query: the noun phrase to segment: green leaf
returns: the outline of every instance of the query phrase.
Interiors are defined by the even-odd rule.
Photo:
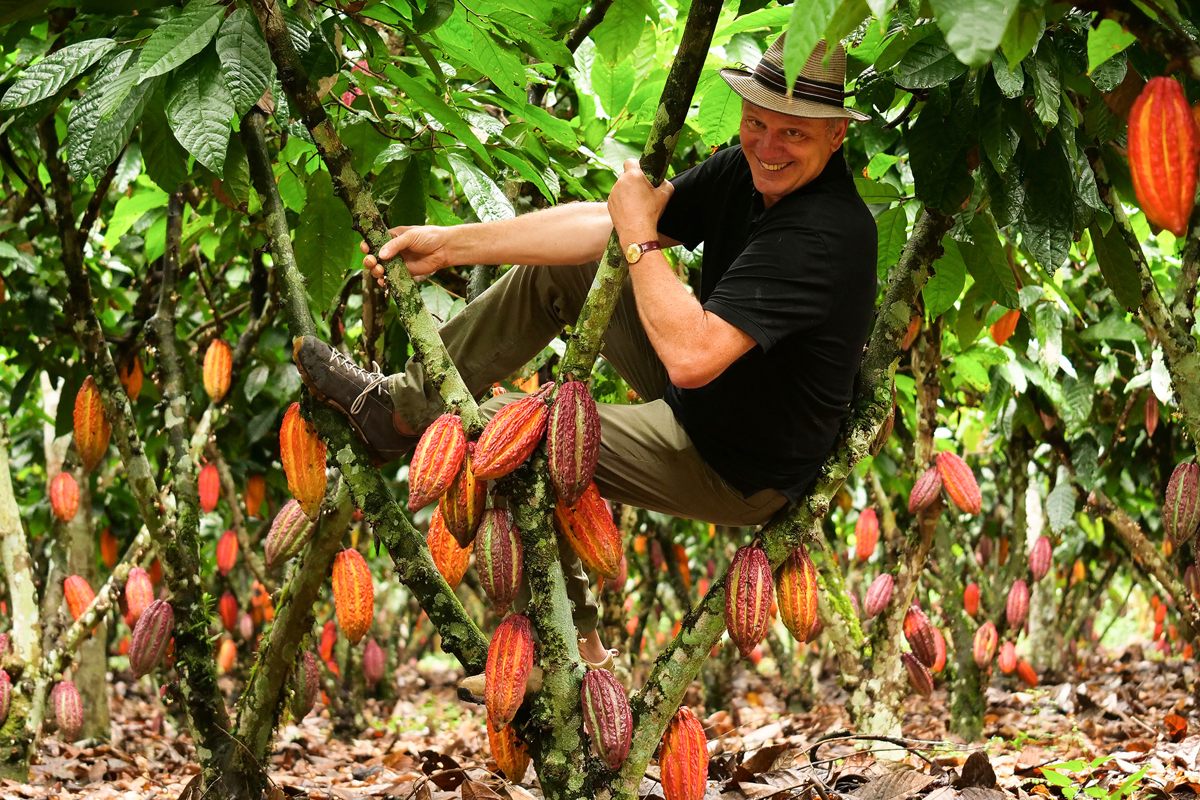
[[[622,63],[632,54],[641,38],[646,25],[647,7],[643,0],[615,0],[609,8],[600,24],[589,34],[596,46],[598,54],[612,63]]]
[[[992,62],[993,74],[998,87],[1006,98],[1013,99],[1021,97],[1024,92],[1024,80],[1025,74],[1020,62],[1015,62],[1011,66],[1002,53],[997,53]]]
[[[967,353],[961,353],[951,361],[951,370],[956,379],[956,385],[966,384],[976,391],[985,392],[991,388],[991,381],[987,368],[974,355]]]
[[[1046,498],[1046,508],[1047,520],[1052,531],[1059,535],[1071,525],[1075,512],[1076,494],[1070,479],[1060,470],[1056,485]]]
[[[573,65],[572,53],[560,38],[556,38],[556,33],[540,19],[530,16],[526,6],[526,11],[499,8],[489,13],[489,22],[500,26],[510,39],[524,43],[536,56],[544,61],[566,68]]]
[[[1097,261],[1107,284],[1122,307],[1133,312],[1141,305],[1141,281],[1131,252],[1115,225],[1110,228],[1107,236],[1102,232],[1098,224],[1093,222],[1089,229]]]
[[[718,76],[716,80],[702,81],[696,93],[700,98],[699,108],[694,123],[706,146],[717,146],[729,141],[738,131],[740,126],[742,103],[741,98],[729,88]]]
[[[495,159],[503,163],[512,169],[524,180],[534,184],[548,201],[554,203],[558,201],[558,192],[551,189],[539,171],[524,157],[508,150],[498,149],[492,152]]]
[[[304,224],[299,226],[295,235],[295,253],[298,266],[305,279],[308,293],[316,309],[322,313],[332,306],[349,272],[360,257],[358,249],[360,238],[352,226],[351,217],[344,204],[335,196],[329,174],[322,169],[310,176],[306,184],[307,198]]]
[[[886,210],[876,218],[878,233],[877,272],[881,275],[885,275],[892,265],[898,261],[907,239],[907,230],[908,218],[902,205]]]
[[[1042,147],[1033,147],[1026,143],[1022,146],[1019,156],[1023,163],[1023,174],[1029,178],[1020,209],[1017,223],[1022,236],[1022,245],[1049,275],[1058,269],[1068,257],[1074,230],[1074,202],[1076,195],[1075,175],[1056,134]]]
[[[786,7],[772,7],[760,9],[738,16],[731,21],[724,25],[719,24],[714,33],[713,39],[714,43],[728,39],[739,33],[760,30],[777,30],[785,24],[794,13],[794,9]]]
[[[181,65],[203,50],[212,39],[221,25],[224,6],[212,0],[192,0],[179,15],[163,23],[148,39],[142,49],[139,63],[143,80],[166,73]]]
[[[965,199],[970,196],[974,183],[967,162],[964,144],[959,131],[953,124],[949,124],[938,108],[930,102],[905,134],[910,154],[910,162],[918,198],[931,206],[949,214],[957,212]]]
[[[827,42],[840,41],[856,30],[859,26],[872,13],[865,0],[842,0],[834,12],[824,32],[823,37]]]
[[[517,102],[526,102],[528,81],[523,64],[515,50],[503,47],[497,39],[474,25],[471,29],[472,40],[471,49],[472,59],[469,61],[503,93]]]
[[[233,99],[223,80],[215,52],[208,50],[205,56],[190,63],[173,78],[166,106],[167,119],[176,138],[196,160],[219,176],[223,170],[234,111]]]
[[[1119,341],[1142,342],[1146,341],[1145,331],[1141,326],[1126,319],[1122,313],[1112,313],[1099,322],[1084,329],[1079,336],[1086,341]]]
[[[1002,50],[1009,64],[1019,64],[1038,44],[1045,29],[1045,11],[1041,6],[1031,7],[1022,3],[1008,25],[1001,43]]]
[[[1055,52],[1047,41],[1038,51],[1034,59],[1031,72],[1035,94],[1034,110],[1039,119],[1048,127],[1053,127],[1058,124],[1059,110],[1062,99],[1062,91],[1059,66]]]
[[[992,54],[1000,43],[1011,18],[1018,5],[1018,0],[933,0],[934,17],[945,36],[947,44],[961,62],[971,67],[980,67],[987,63]]]
[[[864,202],[870,205],[879,204],[889,204],[900,199],[899,191],[891,185],[880,181],[863,178],[859,173],[853,176],[856,189]]]
[[[11,86],[0,101],[0,110],[10,110],[26,106],[53,96],[68,83],[89,69],[117,45],[113,39],[99,38],[76,43],[63,48],[29,67]]]
[[[1094,28],[1089,29],[1087,42],[1088,72],[1090,75],[1097,67],[1124,50],[1136,40],[1136,36],[1128,32],[1112,19],[1105,18]]]
[[[932,317],[937,317],[951,308],[961,295],[965,284],[966,266],[957,243],[947,237],[943,242],[943,255],[934,262],[932,275],[922,291],[927,313]]]
[[[251,371],[245,380],[243,391],[247,401],[253,401],[265,386],[270,373],[270,369],[267,365],[260,364]]]
[[[395,67],[387,67],[385,73],[398,89],[408,96],[412,110],[416,112],[424,111],[432,116],[439,122],[464,145],[473,151],[486,164],[493,166],[490,157],[472,130],[454,110],[450,108],[440,96],[432,91],[422,82]]]
[[[88,175],[97,179],[120,154],[142,113],[147,99],[154,87],[154,82],[145,82],[132,89],[126,102],[119,105],[108,120],[101,121],[99,111],[110,88],[118,84],[118,77],[136,57],[135,51],[124,51],[116,55],[97,76],[83,96],[72,107],[68,116],[66,143],[68,169],[76,180]]]
[[[984,150],[998,174],[1006,173],[1017,150],[1020,140],[1019,132],[1008,121],[1003,113],[1003,107],[999,102],[986,105],[982,110],[983,121],[981,134]]]
[[[786,81],[790,85],[794,82],[833,18],[839,4],[839,0],[810,0],[810,2],[793,4],[783,49],[783,63]]]
[[[105,246],[110,249],[116,246],[123,234],[148,211],[167,206],[168,194],[157,187],[138,186],[137,190],[120,198],[108,217],[104,240]]]
[[[926,89],[944,85],[965,73],[967,68],[963,63],[959,61],[940,36],[930,36],[914,44],[904,55],[894,72],[894,77],[897,84],[906,89]]]
[[[977,215],[968,227],[974,241],[970,243],[963,242],[959,244],[965,265],[983,294],[1006,308],[1019,308],[1019,300],[1016,288],[1016,282],[994,224],[986,215]]]
[[[167,194],[174,192],[188,178],[188,154],[179,144],[172,133],[166,118],[160,91],[147,108],[139,132],[142,157],[145,164],[147,175]]]
[[[448,157],[452,172],[459,183],[468,202],[475,211],[480,221],[487,222],[514,218],[515,214],[511,202],[495,182],[460,154],[451,152]]]
[[[609,118],[615,117],[625,106],[633,90],[634,76],[627,64],[617,64],[609,62],[601,56],[593,60],[591,72],[592,87]]]
[[[1062,388],[1063,394],[1060,408],[1061,416],[1069,432],[1080,430],[1088,424],[1096,394],[1094,385],[1086,375],[1079,380],[1066,375],[1062,381]]]
[[[220,60],[222,77],[233,99],[236,117],[240,120],[262,96],[274,79],[275,68],[255,17],[248,8],[238,7],[222,24],[216,39],[216,50]]]

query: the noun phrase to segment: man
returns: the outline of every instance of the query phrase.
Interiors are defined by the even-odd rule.
[[[654,189],[633,160],[627,162],[606,203],[573,203],[493,223],[397,228],[377,260],[401,255],[413,276],[425,276],[447,266],[478,263],[519,264],[441,329],[442,338],[471,391],[478,396],[529,361],[578,316],[599,260],[614,227],[626,252],[630,275],[605,337],[603,355],[646,402],[601,406],[601,451],[595,479],[604,497],[646,509],[728,525],[758,525],[809,488],[849,409],[853,384],[871,322],[876,286],[876,230],[872,216],[856,192],[840,149],[850,120],[868,118],[842,104],[846,54],[839,44],[825,66],[825,43],[820,43],[788,94],[782,66],[782,35],[773,43],[754,70],[724,69],[720,75],[743,100],[740,146],[730,147]],[[310,336],[296,341],[295,358],[305,383],[317,398],[344,411],[381,460],[394,460],[413,446],[419,433],[442,412],[442,402],[415,359],[398,375],[371,374]],[[585,659],[603,659],[585,577],[575,563],[567,572]],[[677,280],[660,249],[681,244],[691,249],[705,243],[699,299]],[[483,403],[486,417],[519,395],[509,393]],[[382,281],[383,269],[369,254],[363,262]]]

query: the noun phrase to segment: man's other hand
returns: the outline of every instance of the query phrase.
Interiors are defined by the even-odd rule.
[[[377,255],[371,253],[367,242],[360,243],[360,251],[364,253],[363,266],[370,271],[382,288],[386,285],[383,262],[397,256],[403,258],[408,270],[415,280],[420,280],[442,268],[451,265],[449,253],[450,227],[427,226],[399,226],[388,230],[395,237],[381,247]]]
[[[673,186],[668,180],[653,188],[636,159],[629,159],[624,162],[624,171],[611,190],[608,200],[608,208],[610,217],[623,245],[657,239],[657,222],[673,194]]]

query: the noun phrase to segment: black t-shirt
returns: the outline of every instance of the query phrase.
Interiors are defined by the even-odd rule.
[[[751,336],[757,344],[710,383],[694,390],[669,385],[665,399],[703,457],[726,481],[747,495],[771,487],[796,501],[808,487],[831,449],[848,409],[873,314],[876,289],[877,232],[874,219],[856,191],[840,149],[816,179],[765,209],[740,146],[725,149],[673,179],[674,193],[659,222],[658,231],[692,249],[704,242],[700,303],[705,308]]]

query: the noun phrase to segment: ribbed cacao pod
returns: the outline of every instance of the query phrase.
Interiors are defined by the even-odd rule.
[[[1151,222],[1181,237],[1186,233],[1194,201],[1200,152],[1200,136],[1181,84],[1173,78],[1155,77],[1148,81],[1131,108],[1128,123],[1128,155],[1131,174],[1138,204]]]
[[[523,702],[526,690],[526,682],[533,667],[535,649],[532,626],[528,617],[521,614],[512,614],[504,619],[497,628],[490,643],[485,671],[485,703],[490,721],[498,728],[504,728],[512,721]]]
[[[875,551],[879,540],[880,526],[877,513],[874,508],[868,508],[861,512],[856,523],[855,531],[856,545],[856,557],[859,563],[865,563]]]
[[[928,508],[938,499],[942,486],[942,481],[940,473],[936,466],[931,466],[918,478],[911,491],[908,506],[909,513],[915,514]]]
[[[102,561],[107,569],[111,570],[115,567],[119,557],[119,544],[116,538],[112,533],[110,528],[106,527],[102,531],[100,535],[99,547],[101,555]]]
[[[1200,602],[1200,567],[1192,563],[1185,569],[1184,576],[1184,582],[1185,586],[1192,595],[1193,599]]]
[[[426,539],[426,543],[436,567],[451,588],[458,587],[468,567],[473,546],[470,542],[466,547],[460,546],[445,525],[440,507],[435,509],[430,521]]]
[[[280,449],[281,459],[288,483],[289,490],[310,519],[317,518],[326,488],[326,445],[319,437],[310,422],[301,416],[299,402],[294,402],[288,408],[280,428]]]
[[[977,515],[981,510],[981,494],[973,472],[962,458],[952,452],[942,452],[937,454],[936,461],[943,487],[953,503],[963,512]]]
[[[771,608],[774,601],[773,579],[769,562],[764,551],[756,546],[748,544],[737,551],[731,563],[726,584],[725,620],[730,635],[743,657],[749,657],[750,652],[765,638],[771,619]]]
[[[315,656],[309,650],[305,650],[298,661],[292,675],[292,695],[289,703],[289,707],[293,717],[297,721],[302,719],[312,710],[320,691],[320,674],[319,665]]]
[[[935,643],[935,662],[929,667],[931,674],[937,675],[942,672],[945,667],[947,658],[947,653],[945,640],[943,635],[939,628],[935,626],[931,626],[931,630],[933,634]]]
[[[611,511],[602,498],[596,485],[593,481],[588,485],[577,503],[569,506],[560,499],[555,505],[555,519],[560,532],[579,557],[585,568],[590,572],[611,578],[617,574],[623,553],[623,545],[621,534],[614,521]]]
[[[1016,666],[1016,672],[1019,678],[1031,688],[1037,687],[1039,682],[1038,675],[1030,663],[1023,659],[1019,659]]]
[[[235,530],[226,530],[218,540],[216,548],[216,563],[219,573],[226,576],[232,570],[236,563],[238,552],[238,540]]]
[[[998,658],[998,666],[1001,672],[1006,675],[1011,674],[1016,670],[1018,659],[1013,641],[1005,641],[1000,647]]]
[[[903,623],[903,632],[914,655],[927,667],[932,666],[936,660],[936,646],[930,622],[927,616],[921,609],[914,604],[907,611]]]
[[[76,450],[79,455],[85,473],[89,473],[99,464],[108,448],[111,432],[111,425],[106,419],[100,393],[93,377],[89,375],[84,381],[76,396],[73,417],[73,433]]]
[[[473,542],[486,505],[487,482],[476,478],[472,469],[475,443],[467,444],[462,464],[457,475],[447,490],[439,499],[439,510],[447,528],[461,547],[467,547]]]
[[[78,620],[84,613],[95,597],[95,593],[84,577],[77,575],[71,575],[64,580],[64,597],[73,620]]]
[[[924,697],[929,697],[933,690],[933,679],[930,670],[918,659],[912,653],[902,653],[901,658],[908,675],[910,685],[915,692]]]
[[[477,441],[473,466],[476,478],[482,480],[497,479],[510,473],[526,461],[541,440],[546,429],[549,413],[546,397],[554,389],[554,382],[548,382],[535,393],[501,407],[489,422]]]
[[[1011,309],[1006,312],[989,327],[990,335],[994,342],[999,346],[1004,346],[1007,341],[1011,338],[1020,319],[1020,311],[1016,309]]]
[[[372,690],[384,678],[386,667],[386,656],[383,650],[374,639],[370,637],[365,646],[362,661],[363,676],[368,689]]]
[[[1030,551],[1028,558],[1028,564],[1034,582],[1040,581],[1049,571],[1052,560],[1052,545],[1048,537],[1044,535],[1039,537]]]
[[[136,679],[152,671],[162,660],[172,635],[174,619],[173,610],[169,603],[160,599],[153,602],[139,618],[133,630],[129,655],[130,668]]]
[[[218,611],[224,627],[228,632],[232,633],[237,626],[239,609],[238,602],[235,595],[231,591],[226,591],[222,596],[218,602]]]
[[[964,609],[969,616],[975,617],[978,612],[980,600],[980,588],[977,583],[971,582],[964,588],[963,599],[963,603]]]
[[[129,398],[131,403],[136,403],[142,389],[144,380],[144,374],[140,358],[136,353],[133,353],[118,366],[118,376]]]
[[[1200,523],[1200,466],[1193,461],[1177,465],[1174,469],[1168,483],[1162,511],[1163,529],[1174,544],[1181,545],[1189,540],[1195,533]]]
[[[986,669],[990,664],[995,656],[999,637],[996,627],[991,621],[987,621],[977,629],[973,642],[973,657],[976,664],[980,669]]]
[[[423,433],[416,447],[410,464],[408,508],[415,511],[433,502],[446,492],[461,469],[466,450],[466,440],[461,418],[453,414],[442,414]]]
[[[155,599],[154,587],[149,574],[143,569],[139,567],[133,567],[127,577],[125,588],[125,596],[127,609],[131,620],[136,622],[145,610]]]
[[[585,729],[592,741],[596,754],[614,771],[619,770],[629,753],[632,740],[632,716],[625,690],[612,673],[602,668],[587,671],[582,682],[582,701]]]
[[[1159,403],[1155,394],[1151,391],[1147,396],[1144,407],[1144,424],[1148,437],[1153,437],[1159,421]]]
[[[779,612],[784,624],[797,642],[805,643],[815,636],[815,628],[819,624],[818,611],[818,600],[819,586],[815,567],[804,546],[800,544],[789,556],[781,567],[777,584]]]
[[[11,694],[12,690],[11,679],[6,670],[0,669],[0,725],[3,725],[7,718],[11,703]]]
[[[1006,606],[1006,615],[1009,628],[1014,631],[1019,630],[1024,622],[1029,609],[1030,591],[1027,583],[1022,579],[1017,579],[1013,584],[1009,593]]]
[[[56,724],[60,734],[65,741],[72,742],[79,738],[83,725],[83,710],[81,697],[73,682],[69,681],[61,681],[52,689],[51,698]]]
[[[70,522],[78,511],[79,503],[79,490],[78,485],[74,478],[69,472],[64,471],[59,473],[51,480],[49,488],[49,497],[52,511],[54,516],[64,522]]]
[[[485,511],[477,532],[475,552],[476,557],[475,566],[482,587],[493,603],[497,613],[502,614],[506,612],[519,590],[523,575],[523,549],[519,533],[508,510],[497,508],[490,508]]]
[[[706,794],[709,758],[707,748],[707,741],[703,726],[691,710],[686,706],[680,708],[670,722],[663,736],[658,758],[662,786],[666,800],[703,800]]]
[[[512,725],[498,730],[489,719],[486,723],[490,750],[494,761],[509,781],[519,783],[523,778],[530,762],[527,746]]]
[[[230,387],[232,374],[232,352],[230,346],[223,340],[218,338],[211,341],[206,351],[203,361],[203,382],[205,390],[213,403],[219,403],[227,393]]]
[[[316,528],[316,521],[309,518],[296,499],[290,499],[281,508],[272,522],[264,547],[265,565],[267,569],[273,569],[299,554],[309,541]]]
[[[865,598],[864,607],[866,618],[872,618],[880,614],[886,608],[890,601],[894,587],[894,577],[888,573],[878,575],[869,587]]]
[[[198,490],[201,513],[211,513],[216,509],[220,495],[220,482],[218,470],[214,463],[208,463],[201,468],[198,478]]]
[[[232,639],[228,637],[223,637],[219,646],[216,660],[217,662],[218,674],[229,674],[236,666],[237,649],[236,645]]]
[[[266,497],[266,485],[264,476],[260,474],[250,474],[247,479],[244,498],[247,517],[255,518],[259,517]]]
[[[568,381],[559,388],[549,415],[546,437],[549,474],[560,502],[568,506],[576,504],[591,483],[598,459],[600,443],[600,422],[597,406],[585,381]]]
[[[335,557],[333,568],[333,593],[338,624],[350,643],[357,644],[370,628],[373,619],[374,605],[374,591],[370,568],[360,552],[352,548],[343,550]]]

